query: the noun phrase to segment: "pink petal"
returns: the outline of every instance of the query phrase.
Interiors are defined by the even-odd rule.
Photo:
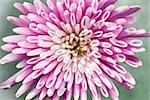
[[[26,41],[20,41],[22,42],[18,42],[17,45],[22,48],[26,48],[31,49],[37,48],[37,45],[32,43],[30,43]]]
[[[35,65],[33,66],[33,70],[42,69],[46,67],[50,62],[48,59],[44,59],[46,60],[43,60],[39,62]]]
[[[44,59],[53,55],[54,53],[54,51],[48,51],[41,53],[40,56],[41,59]]]
[[[93,80],[92,82],[89,78],[88,81],[88,83],[89,89],[93,97],[97,97],[98,96],[98,92],[97,92],[95,84],[93,82]]]
[[[134,85],[136,84],[136,82],[132,75],[129,73],[125,73],[127,74],[119,74],[124,81],[126,81],[131,84]]]
[[[33,4],[28,2],[24,2],[23,4],[24,8],[28,10],[28,12],[35,13],[36,13],[36,10]]]
[[[25,62],[28,64],[35,64],[42,60],[40,57],[33,57],[29,59]]]
[[[127,73],[126,69],[122,66],[118,64],[116,64],[115,66],[114,64],[114,68],[117,69],[115,70],[123,74],[126,74]]]
[[[34,80],[35,79],[37,78],[43,74],[43,70],[39,69],[41,70],[36,70],[32,72],[31,76]]]
[[[56,13],[57,9],[56,11],[56,1],[52,0],[47,0],[47,4],[50,9],[54,12]]]
[[[127,16],[132,14],[138,11],[139,9],[140,11],[140,6],[136,5],[132,6],[129,6],[131,7],[125,6],[123,6],[119,8],[117,8],[113,14],[114,15],[111,15],[110,19],[113,20],[118,18]]]
[[[35,88],[29,92],[26,97],[26,100],[29,100],[33,98],[40,93],[41,89],[37,89]]]
[[[21,12],[26,15],[28,13],[27,9],[23,6],[23,4],[16,2],[15,2],[13,6]]]
[[[10,53],[4,56],[4,57],[0,59],[0,64],[2,64],[9,63],[15,61],[20,60],[25,56],[16,54]]]
[[[23,20],[19,18],[11,16],[9,16],[8,15],[7,20],[13,24],[18,25],[16,26],[24,27],[28,25],[28,23],[27,23]]]
[[[54,75],[56,76],[60,73],[62,68],[64,65],[61,61],[57,66],[54,71]]]
[[[82,75],[78,70],[75,74],[75,82],[76,84],[80,84],[82,81],[83,80]]]
[[[29,28],[23,27],[16,27],[18,28],[14,28],[13,31],[14,32],[21,35],[36,35],[36,33],[35,33],[31,30]]]
[[[54,95],[54,91],[55,91],[54,87],[50,87],[52,88],[48,88],[47,94],[49,98],[50,97]]]
[[[115,76],[111,69],[110,70],[109,66],[107,66],[103,64],[102,63],[101,67],[104,72],[111,77],[114,78]]]
[[[42,100],[46,97],[47,93],[48,88],[47,90],[47,88],[43,88],[40,94],[39,99]]]
[[[64,99],[69,100],[72,98],[72,88],[70,91],[66,91],[66,98]]]
[[[62,5],[61,1],[57,1],[56,4],[59,14],[62,20],[64,20],[64,15],[63,17],[64,10],[63,3]]]
[[[48,78],[48,75],[44,75],[46,76],[41,77],[37,83],[36,88],[39,89],[43,89],[44,86]]]
[[[27,68],[29,69],[25,69],[21,74],[17,76],[15,81],[16,83],[20,82],[26,78],[32,71],[32,68]],[[29,67],[30,67],[30,66],[29,65]]]
[[[12,52],[12,53],[17,54],[25,54],[29,52],[31,50],[29,49],[19,48],[15,48]]]
[[[65,73],[61,72],[58,77],[55,84],[55,89],[61,88],[60,87],[63,81],[64,74]]]
[[[31,22],[27,17],[26,15],[19,15],[20,20],[21,19],[28,24]]]
[[[126,21],[125,25],[129,25],[132,24],[137,21],[137,18],[134,16],[128,16],[124,18],[126,19]]]
[[[131,84],[127,82],[123,82],[121,85],[125,88],[129,90],[130,91],[134,89],[135,88],[134,85]]]
[[[26,84],[33,81],[34,79],[32,77],[32,73],[30,74],[24,79],[22,83],[25,84]]]
[[[103,86],[102,85],[102,83],[100,79],[96,73],[94,73],[93,79],[92,79],[95,85],[99,87]]]
[[[119,93],[116,87],[113,82],[111,82],[112,86],[112,90],[111,88],[109,92],[111,92],[110,96],[112,93],[113,95],[118,97],[119,95]]]
[[[67,89],[69,92],[72,88],[74,80],[74,73],[72,77],[68,82],[67,85]]]
[[[71,68],[67,70],[64,75],[64,81],[67,82],[72,78],[72,75]]]
[[[59,25],[60,21],[59,18],[52,12],[50,12],[49,15],[50,19],[57,25],[60,26],[60,23]]]
[[[25,36],[23,35],[10,35],[12,36],[7,36],[2,39],[4,42],[13,43],[17,43],[25,40]]]
[[[32,86],[35,82],[36,81],[32,81],[32,82],[25,84],[24,84],[18,89],[16,93],[16,97],[18,98],[31,88]]]
[[[10,52],[18,46],[14,44],[6,44],[2,46],[1,45],[1,49],[5,51]]]
[[[127,60],[124,62],[132,67],[137,68],[143,65],[142,61],[138,58],[134,56],[128,56]]]
[[[112,86],[110,80],[108,80],[108,77],[103,74],[104,75],[99,76],[102,82],[110,89],[112,88]]]
[[[115,75],[114,80],[120,83],[124,82],[123,81],[121,77],[120,77],[118,72],[114,71],[113,72]]]
[[[36,56],[41,54],[41,53],[46,51],[46,49],[39,48],[37,49],[32,50],[27,53],[27,56]]]
[[[74,85],[74,97],[73,95],[74,100],[78,100],[78,99],[80,95],[80,89],[79,85],[75,84]]]
[[[21,61],[16,65],[16,68],[23,68],[27,66],[26,62],[27,60],[26,59]]]
[[[57,79],[57,77],[50,75],[47,82],[46,83],[46,87],[48,88],[52,88],[50,87],[56,88],[54,86]]]
[[[103,96],[105,97],[109,97],[109,94],[107,89],[103,84],[100,89]]]
[[[3,89],[12,88],[10,87],[16,83],[15,81],[18,75],[19,75],[23,72],[24,72],[26,68],[24,69],[23,69],[19,71],[13,75],[11,77],[1,84],[0,83],[0,88],[5,88]]]
[[[42,1],[38,0],[34,0],[34,4],[37,10],[38,9],[39,9],[47,13],[49,13],[49,9]]]
[[[89,17],[91,17],[93,12],[92,11],[92,7],[88,7],[86,10],[85,15]]]
[[[80,100],[87,100],[87,92],[82,90],[81,88],[81,91],[80,94],[81,92],[80,96]]]
[[[99,9],[103,7],[106,2],[107,4],[108,0],[102,0],[104,1],[99,1],[99,6],[98,4]]]
[[[58,93],[55,93],[52,98],[54,100],[59,100],[61,98],[56,94]]]
[[[58,90],[57,88],[57,95],[60,96],[61,96],[65,93],[66,89],[65,87],[66,83],[63,81],[60,87],[59,88]]]
[[[30,13],[27,15],[27,17],[30,21],[42,24],[45,24],[46,22],[46,20],[40,16],[36,14]]]
[[[29,29],[30,29],[34,32],[40,34],[45,34],[43,31],[38,28],[36,23],[30,23],[29,25]]]
[[[57,66],[58,62],[56,61],[52,61],[44,70],[43,74],[46,74],[50,72]]]
[[[45,32],[48,32],[49,30],[48,26],[47,26],[43,24],[37,24],[37,27],[41,30]]]
[[[83,12],[81,7],[79,7],[77,8],[76,17],[77,23],[80,23],[82,18]]]

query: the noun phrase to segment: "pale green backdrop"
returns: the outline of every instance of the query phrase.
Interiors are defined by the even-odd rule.
[[[120,93],[120,100],[150,100],[150,82],[149,84],[150,76],[150,49],[148,49],[150,44],[149,45],[149,41],[150,39],[146,38],[148,39],[143,39],[145,44],[146,45],[144,45],[147,50],[146,52],[139,54],[139,56],[142,60],[144,64],[141,68],[137,69],[134,69],[130,67],[126,66],[127,70],[133,74],[137,82],[137,84],[135,88],[132,92],[128,92],[128,91],[122,88],[117,85],[118,88]],[[20,1],[18,2],[27,1],[33,1],[31,0],[0,0],[0,39],[4,36],[8,35],[13,34],[11,30],[14,26],[6,21],[6,16],[10,15],[14,15],[15,16],[19,15],[19,12],[12,6],[15,1]],[[117,6],[126,5],[132,5],[137,4],[142,6],[142,10],[137,14],[134,14],[138,17],[138,21],[134,24],[137,28],[143,28],[147,30],[148,31],[150,31],[150,19],[149,21],[150,15],[150,5],[149,0],[118,0]],[[15,67],[15,66],[17,62],[13,62],[15,63],[12,63],[4,65],[0,65],[0,83],[8,78],[14,73],[18,70]],[[16,100],[16,98],[14,96],[17,89],[20,85],[20,84],[16,86],[9,90],[4,90],[0,89],[0,100]],[[6,54],[6,53],[1,50],[0,51],[0,58]],[[18,99],[17,100],[23,100],[23,99],[25,95]],[[110,100],[110,98],[103,98],[103,100]],[[1,40],[0,41],[0,45],[2,45],[3,44]],[[91,100],[90,96],[89,99],[90,100]]]

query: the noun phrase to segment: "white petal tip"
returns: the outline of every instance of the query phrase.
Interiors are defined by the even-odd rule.
[[[21,96],[19,95],[21,94],[17,93],[15,94],[16,98],[19,98]]]
[[[20,3],[16,2],[12,5],[15,7]]]
[[[48,73],[46,69],[45,71],[44,69],[43,74],[47,74]]]
[[[11,21],[12,17],[13,16],[7,16],[6,20],[7,19],[9,21]]]
[[[5,50],[5,45],[4,45],[0,47],[4,52]]]
[[[139,63],[139,66],[143,66],[143,62],[141,60]]]
[[[27,95],[25,99],[26,100],[31,100],[32,99],[30,95]]]
[[[5,59],[0,59],[0,64],[6,64],[7,62],[7,60]]]
[[[16,83],[20,82],[20,77],[17,77],[15,81]]]
[[[135,7],[140,9],[143,8],[139,5],[132,5],[131,8]]]
[[[136,82],[134,78],[132,81],[131,79],[131,84],[136,85]]]
[[[16,33],[16,28],[13,28],[12,31]]]
[[[11,87],[11,85],[6,85],[0,84],[0,89],[10,89]]]
[[[74,100],[78,100],[79,98],[79,96],[74,96]]]
[[[23,5],[28,5],[30,3],[27,2],[23,2]]]
[[[61,91],[57,91],[57,94],[59,97],[63,95],[66,90],[66,88],[62,89]]]
[[[3,42],[7,42],[7,38],[5,37],[3,38],[2,39]]]

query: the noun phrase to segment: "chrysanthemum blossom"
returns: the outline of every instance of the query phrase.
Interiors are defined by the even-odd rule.
[[[20,3],[15,3],[14,7],[18,9],[23,15],[16,17],[11,16],[7,17],[8,21],[18,26],[12,30],[18,35],[11,35],[3,38],[3,41],[7,43],[1,47],[4,51],[11,52],[0,60],[1,64],[9,63],[15,61],[21,61],[15,66],[21,70],[18,72],[5,82],[1,84],[1,88],[10,88],[14,85],[21,82],[22,84],[16,93],[16,97],[19,97],[29,90],[30,90],[25,99],[28,100],[35,98],[39,100],[43,100],[47,98],[51,100],[57,100],[61,97],[65,100],[71,100],[71,98],[85,100],[87,100],[87,92],[90,94],[93,100],[101,100],[100,91],[104,97],[110,97],[114,100],[119,100],[119,94],[117,89],[112,81],[113,80],[121,86],[129,90],[133,89],[136,83],[134,78],[126,70],[120,63],[124,63],[132,67],[137,68],[142,65],[142,61],[134,55],[145,50],[142,46],[143,42],[135,38],[150,36],[144,29],[137,29],[131,26],[130,24],[134,23],[136,19],[132,14],[138,11],[140,7],[136,5],[132,6],[123,6],[116,9],[114,5],[118,0],[53,0],[47,0],[47,5],[38,0],[34,0],[34,4],[28,2]]]

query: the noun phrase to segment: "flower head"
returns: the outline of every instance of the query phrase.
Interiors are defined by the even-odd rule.
[[[20,3],[15,3],[14,6],[24,14],[19,16],[19,18],[10,16],[6,18],[12,23],[16,25],[17,27],[13,29],[13,32],[17,33],[17,35],[11,35],[3,38],[3,41],[8,43],[2,46],[2,50],[10,52],[10,53],[3,57],[0,61],[1,64],[12,62],[17,60],[21,61],[15,66],[21,70],[18,72],[5,82],[1,84],[1,88],[9,88],[15,84],[22,82],[22,86],[18,90],[15,97],[19,97],[23,94],[30,89],[31,90],[26,97],[27,100],[29,100],[35,97],[40,100],[42,100],[48,97],[54,100],[60,99],[61,95],[64,100],[70,100],[73,94],[74,100],[78,100],[79,96],[81,100],[87,100],[87,90],[94,100],[101,100],[100,91],[106,97],[110,97],[114,100],[118,100],[119,93],[111,79],[129,90],[133,89],[136,83],[134,79],[130,73],[128,73],[124,67],[122,67],[121,63],[124,63],[135,68],[142,66],[142,62],[134,55],[138,53],[146,50],[140,46],[144,45],[141,40],[135,39],[138,37],[145,37],[149,36],[149,33],[142,29],[137,29],[133,27],[127,26],[135,22],[136,18],[131,15],[141,8],[138,6],[123,6],[116,9],[114,5],[117,0],[55,0],[47,0],[47,6],[39,0],[34,0],[34,4],[28,2]]]

